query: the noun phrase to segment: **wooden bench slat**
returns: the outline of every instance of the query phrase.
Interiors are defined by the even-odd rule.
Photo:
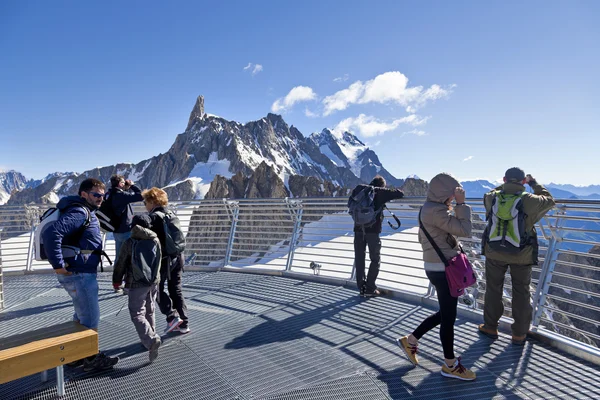
[[[98,353],[98,336],[96,332],[74,322],[62,324],[29,332],[21,335],[15,335],[2,340],[0,347],[0,384],[75,361]]]

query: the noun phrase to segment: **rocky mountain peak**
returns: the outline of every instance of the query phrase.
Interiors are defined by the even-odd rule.
[[[201,94],[197,99],[195,104],[191,112],[186,130],[187,131],[191,130],[197,122],[202,120],[205,114],[204,109],[204,98]]]

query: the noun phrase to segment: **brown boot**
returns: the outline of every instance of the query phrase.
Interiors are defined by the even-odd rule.
[[[526,339],[527,335],[514,335],[513,333],[512,338],[512,344],[521,346],[525,344]]]
[[[485,324],[480,324],[478,327],[479,332],[492,339],[497,339],[498,337],[498,331],[499,330],[486,327]]]

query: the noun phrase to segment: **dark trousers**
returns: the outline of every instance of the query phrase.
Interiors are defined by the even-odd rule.
[[[377,289],[375,282],[379,273],[380,267],[381,239],[380,241],[379,233],[369,233],[355,232],[354,241],[355,264],[357,285],[360,291],[363,284],[366,284],[366,290],[371,292]],[[367,245],[369,249],[370,264],[367,278],[365,283],[365,263],[366,249]]]
[[[158,297],[159,306],[162,314],[166,315],[168,323],[179,316],[183,320],[182,327],[187,327],[188,323],[187,309],[182,291],[183,257],[178,257],[174,265],[170,266],[168,260],[163,260],[163,264],[161,267],[161,279],[158,288],[159,292]],[[167,281],[168,295],[164,290],[165,281]]]
[[[455,358],[453,347],[454,337],[454,324],[456,319],[458,299],[451,296],[445,272],[432,272],[426,271],[427,276],[436,290],[440,310],[426,318],[415,330],[412,335],[419,339],[436,326],[440,325],[440,337],[445,359],[451,359]]]
[[[493,329],[498,327],[498,322],[504,313],[503,296],[503,291],[505,276],[508,269],[510,270],[512,285],[512,314],[514,321],[512,325],[512,333],[516,336],[521,336],[527,334],[532,320],[532,312],[530,288],[532,271],[532,265],[520,265],[516,264],[510,265],[503,262],[486,258],[485,264],[486,272],[486,287],[484,309],[484,322],[486,326]]]

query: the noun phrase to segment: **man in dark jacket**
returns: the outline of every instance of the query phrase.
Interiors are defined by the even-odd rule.
[[[100,317],[100,312],[98,294],[97,269],[102,252],[102,238],[99,223],[93,211],[98,209],[103,200],[105,188],[104,184],[96,179],[90,178],[83,181],[79,188],[79,196],[70,196],[62,198],[57,205],[61,213],[57,221],[47,228],[42,234],[42,238],[48,259],[56,274],[58,281],[72,298],[75,311],[74,320],[79,323],[89,328],[97,331]],[[118,362],[118,358],[110,358],[101,353],[79,361],[77,365],[83,364],[85,371],[110,369]],[[62,248],[67,245],[71,248]]]
[[[128,291],[128,305],[130,316],[142,343],[149,351],[150,363],[158,357],[158,350],[161,344],[160,335],[156,334],[155,317],[155,301],[157,297],[157,287],[160,280],[160,273],[157,273],[153,282],[149,283],[137,280],[133,270],[134,266],[132,260],[135,248],[140,249],[134,244],[139,241],[155,242],[153,246],[146,246],[142,248],[151,250],[149,254],[142,253],[144,261],[161,260],[161,250],[160,243],[155,232],[151,231],[146,221],[136,215],[133,220],[131,237],[123,244],[121,257],[117,260],[113,274],[113,286],[118,289],[125,278],[125,287]]]
[[[373,226],[365,228],[363,233],[363,228],[355,225],[354,230],[354,241],[355,263],[357,287],[359,288],[361,296],[366,297],[377,296],[381,294],[375,283],[380,269],[380,259],[381,245],[380,234],[382,230],[383,214],[383,208],[387,202],[396,199],[401,199],[404,195],[403,191],[396,189],[389,189],[385,188],[386,182],[384,178],[380,176],[376,176],[369,185],[360,184],[352,192],[353,197],[368,186],[373,186],[375,191],[374,204],[375,211],[381,209],[376,218],[376,222]],[[369,249],[370,263],[368,275],[365,281],[365,258],[367,245]]]
[[[130,180],[126,180],[122,175],[114,175],[110,178],[111,184],[111,188],[106,197],[107,200],[111,198],[113,212],[120,217],[120,223],[113,234],[115,241],[115,254],[118,259],[121,247],[131,234],[131,227],[133,215],[132,203],[139,202],[143,200],[140,189]]]

